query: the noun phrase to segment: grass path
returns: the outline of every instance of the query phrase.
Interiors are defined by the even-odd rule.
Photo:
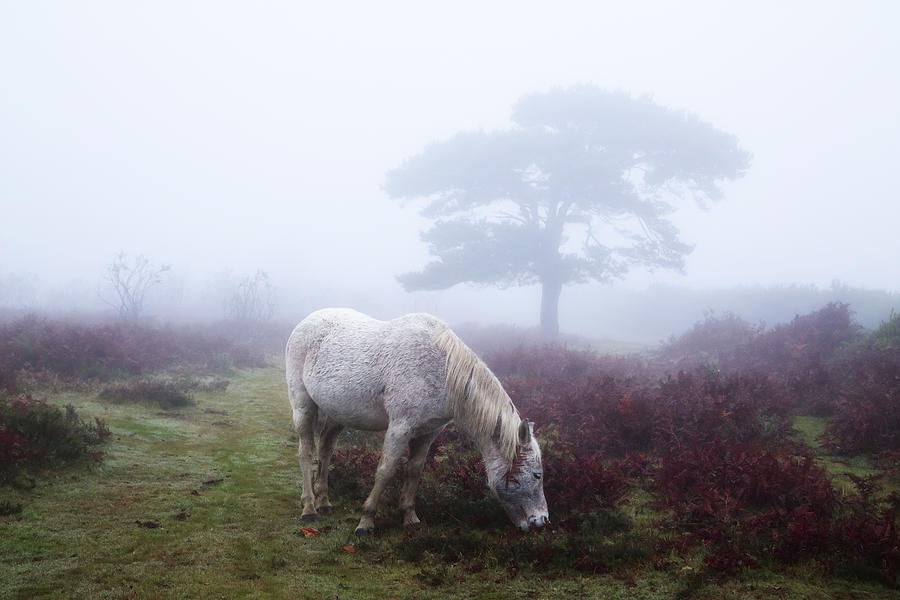
[[[694,585],[688,571],[643,569],[631,579],[613,576],[589,577],[576,574],[548,579],[527,569],[514,576],[502,565],[491,565],[477,574],[430,556],[421,561],[396,551],[406,535],[388,516],[380,517],[377,537],[359,544],[352,535],[362,498],[332,497],[336,511],[315,524],[322,535],[307,537],[301,528],[296,450],[281,370],[272,368],[239,373],[226,392],[196,394],[197,405],[169,414],[152,408],[102,403],[91,394],[63,393],[48,399],[57,404],[73,403],[82,417],[103,417],[113,432],[102,464],[41,473],[33,490],[0,488],[0,499],[25,506],[20,514],[0,518],[0,598],[307,598],[344,600],[366,598],[421,599],[438,598],[757,598],[784,597],[811,598],[885,598],[883,588],[759,571],[720,585]],[[431,527],[417,535],[447,537],[451,530]]]

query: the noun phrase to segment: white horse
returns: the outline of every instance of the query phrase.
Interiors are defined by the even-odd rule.
[[[363,537],[373,531],[377,502],[405,450],[409,448],[407,475],[400,498],[404,526],[419,524],[414,505],[415,495],[430,445],[450,420],[473,438],[483,456],[489,486],[515,525],[524,530],[549,523],[542,481],[541,451],[533,434],[533,424],[523,421],[499,382],[482,361],[441,321],[424,313],[411,314],[391,321],[379,321],[350,309],[325,309],[313,313],[294,328],[286,346],[286,374],[294,426],[299,434],[299,461],[302,474],[302,520],[315,520],[317,512],[329,513],[328,469],[336,438],[343,428],[386,432],[373,488],[364,503],[356,533]],[[314,429],[322,423],[318,448],[318,471],[313,479]]]

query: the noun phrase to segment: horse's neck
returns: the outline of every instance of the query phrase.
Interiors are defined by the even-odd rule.
[[[481,451],[489,486],[492,488],[508,473],[509,465],[507,460],[493,441],[489,441],[479,445],[479,450]]]

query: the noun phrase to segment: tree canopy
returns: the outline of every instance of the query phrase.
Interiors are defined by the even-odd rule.
[[[460,133],[446,140],[432,143],[387,174],[385,189],[391,197],[422,200],[421,213],[435,221],[422,235],[435,259],[422,270],[398,276],[406,290],[443,289],[464,282],[504,286],[542,284],[541,326],[550,338],[558,333],[558,298],[564,284],[594,280],[605,282],[624,275],[633,265],[681,270],[690,247],[679,240],[678,231],[668,219],[679,199],[691,198],[702,204],[722,198],[721,182],[742,176],[749,163],[749,154],[740,148],[736,139],[689,113],[660,106],[647,97],[634,98],[623,92],[611,92],[587,85],[525,95],[513,108],[513,126],[504,130]]]

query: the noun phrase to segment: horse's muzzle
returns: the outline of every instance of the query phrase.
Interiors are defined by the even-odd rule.
[[[529,518],[528,523],[529,528],[532,529],[544,527],[546,525],[550,523],[548,515],[540,515]]]

